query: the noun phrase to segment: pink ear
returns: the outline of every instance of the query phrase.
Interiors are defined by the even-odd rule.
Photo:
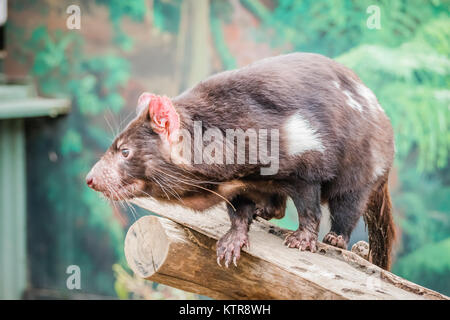
[[[179,116],[174,107],[171,101],[168,97],[164,96],[157,96],[153,95],[149,97],[147,96],[143,96],[143,103],[150,97],[149,104],[149,113],[153,130],[158,133],[164,137],[167,137],[170,142],[174,133],[180,129],[180,123]]]
[[[146,92],[144,92],[139,96],[138,101],[137,110],[137,114],[139,114],[141,113],[143,109],[147,109],[149,105],[151,100],[155,97],[156,97],[154,94]]]

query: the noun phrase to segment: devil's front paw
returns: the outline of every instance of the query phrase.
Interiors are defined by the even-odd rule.
[[[248,249],[249,245],[248,236],[246,232],[242,231],[233,230],[229,230],[217,243],[217,250],[216,248],[217,256],[217,262],[221,267],[221,260],[224,260],[224,263],[227,269],[232,260],[234,264],[237,268],[237,261],[240,257],[241,248],[245,245]]]
[[[347,242],[342,235],[337,235],[337,234],[333,232],[328,232],[330,233],[326,234],[323,240],[323,242],[339,248],[346,249],[347,249]]]
[[[313,232],[306,230],[299,230],[294,231],[285,238],[284,243],[287,247],[292,248],[297,248],[302,251],[308,250],[314,253],[317,249],[317,234]]]

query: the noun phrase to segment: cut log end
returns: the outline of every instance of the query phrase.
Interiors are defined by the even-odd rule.
[[[168,238],[165,230],[161,224],[160,220],[153,216],[148,216],[140,219],[130,227],[127,233],[124,246],[126,259],[131,269],[141,278],[150,278],[166,260],[170,245],[170,239]]]

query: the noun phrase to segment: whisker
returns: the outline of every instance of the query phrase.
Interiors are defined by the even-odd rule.
[[[114,113],[109,105],[108,107],[107,105],[107,109],[111,115],[115,126],[116,128],[115,132],[116,131],[115,135],[116,137],[119,133],[119,129],[118,124],[116,120],[116,116],[115,118]]]
[[[232,205],[230,201],[218,193],[214,191],[204,187],[194,184],[187,182],[181,179],[180,178],[179,182],[185,183],[185,184],[193,186],[209,192],[213,194],[214,194],[222,199],[226,202],[232,207],[235,212],[236,210],[236,208]],[[164,174],[168,174],[158,170],[160,169],[152,168]]]
[[[172,186],[168,185],[166,185],[167,189],[166,190],[176,198],[182,202],[183,202],[183,201],[178,193]],[[151,178],[155,178],[157,177],[153,177]],[[155,179],[154,179],[155,181],[157,180]]]
[[[132,213],[135,220],[136,222],[137,218],[137,214],[135,208],[131,206],[127,199],[120,194],[114,187],[110,186],[107,187],[114,192],[114,195],[120,200],[118,200],[122,207],[126,210],[124,203]],[[128,195],[131,195],[128,190],[124,189],[122,189],[128,197]]]
[[[194,177],[194,178],[184,175],[180,172],[176,172],[167,168],[166,171],[162,171],[156,168],[153,169],[156,170],[163,173],[163,174],[171,176],[173,178],[178,179],[176,180],[181,179],[180,176],[185,179],[185,181],[193,182],[197,183],[208,184],[221,184],[221,182],[214,181],[200,180],[195,176]],[[183,168],[178,168],[180,169],[192,175],[193,174],[187,171],[187,170]],[[166,172],[169,170],[173,175],[170,175]]]
[[[122,122],[121,120],[119,124],[119,129],[122,130],[122,127],[123,123],[129,119],[131,115],[132,115],[136,112],[130,111],[132,112],[129,112],[127,116],[123,119],[122,118]]]
[[[132,203],[131,205],[127,199],[125,199],[123,200],[132,213],[135,220],[136,222],[137,218],[137,214],[136,210],[133,206]]]
[[[152,168],[156,171],[166,176],[170,177],[174,179],[177,179],[176,181],[204,190],[213,194],[217,196],[223,200],[227,203],[232,207],[235,212],[236,210],[236,209],[230,201],[223,196],[216,192],[205,187],[200,186],[194,183],[192,183],[188,182],[183,179],[179,179],[180,178],[171,175],[156,168]],[[132,174],[127,173],[129,176],[135,179],[137,179],[131,175]],[[168,196],[167,194],[166,192],[166,196]],[[165,190],[163,189],[162,189],[163,191]]]
[[[112,141],[110,142],[114,141],[115,133],[113,128],[111,124],[107,118],[105,114],[104,117],[104,118],[110,130],[113,137],[112,138],[108,139]]]
[[[155,177],[152,177],[153,180],[158,184],[161,189],[165,194],[168,200],[170,200],[170,198],[163,187],[158,181]]]

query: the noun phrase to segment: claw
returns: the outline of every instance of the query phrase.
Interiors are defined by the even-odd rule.
[[[313,241],[312,243],[311,241],[311,246],[310,251],[313,253],[315,253],[317,249],[317,246],[315,241]]]
[[[218,256],[217,261],[218,265],[222,266],[220,262],[223,258],[225,268],[229,268],[232,263],[237,267],[237,262],[239,259],[241,251],[244,245],[249,249],[249,243],[247,235],[235,230],[230,229],[218,242],[216,251]]]
[[[315,252],[316,250],[316,246],[315,235],[310,233],[303,230],[297,230],[288,236],[285,240],[285,243],[287,240],[287,247],[290,248],[296,248],[300,251],[306,251]]]
[[[347,244],[342,235],[338,235],[333,232],[329,232],[324,238],[324,242],[333,246],[335,246],[339,248],[346,249],[347,245]]]

